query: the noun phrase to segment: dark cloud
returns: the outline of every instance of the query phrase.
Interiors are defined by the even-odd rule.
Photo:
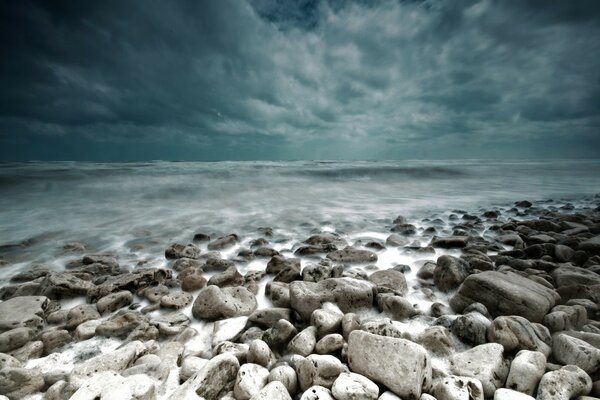
[[[27,0],[0,3],[0,159],[219,159],[358,158],[553,157],[600,156],[600,3],[593,1],[443,1],[243,0],[161,2],[157,1],[76,1],[52,2]]]

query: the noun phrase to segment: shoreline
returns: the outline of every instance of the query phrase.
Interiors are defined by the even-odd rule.
[[[107,381],[143,399],[226,398],[245,399],[256,398],[376,398],[426,398],[426,393],[439,397],[470,389],[490,399],[495,393],[512,399],[509,387],[538,397],[551,388],[570,394],[600,396],[600,199],[598,195],[567,203],[518,201],[514,204],[475,213],[455,209],[432,219],[409,220],[400,216],[384,223],[379,231],[339,234],[332,228],[301,237],[281,239],[272,228],[262,228],[254,236],[225,235],[217,239],[199,231],[185,243],[166,245],[165,259],[145,265],[124,265],[119,261],[124,255],[86,254],[85,246],[72,243],[64,271],[39,266],[27,271],[11,271],[11,282],[0,289],[0,353],[6,353],[0,366],[0,393],[12,399],[114,398]],[[535,372],[519,370],[525,362],[536,366]],[[407,357],[395,357],[399,345]],[[377,364],[368,360],[374,355],[379,356]],[[408,369],[415,373],[398,375]]]

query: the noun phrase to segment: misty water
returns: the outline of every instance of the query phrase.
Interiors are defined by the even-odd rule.
[[[518,199],[543,200],[548,199],[569,201],[600,192],[600,160],[504,161],[474,161],[443,161],[333,162],[317,161],[285,162],[175,162],[119,163],[37,162],[0,164],[0,241],[4,258],[14,262],[43,262],[51,265],[62,261],[62,245],[72,242],[84,243],[88,251],[126,253],[133,259],[162,259],[164,248],[173,241],[189,242],[195,232],[203,232],[215,237],[233,232],[244,237],[258,237],[260,227],[272,227],[280,241],[301,240],[312,232],[324,229],[350,235],[362,232],[386,232],[396,215],[403,215],[413,222],[445,213],[457,208],[474,212],[496,206],[504,206]],[[27,252],[13,252],[14,244],[27,243]]]

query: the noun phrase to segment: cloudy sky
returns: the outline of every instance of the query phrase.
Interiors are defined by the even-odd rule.
[[[600,1],[509,0],[355,1],[332,0],[72,1],[57,2],[22,0],[0,1],[0,160],[29,159],[108,160],[176,159],[406,159],[600,157]]]

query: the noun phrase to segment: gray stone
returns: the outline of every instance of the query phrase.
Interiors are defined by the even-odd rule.
[[[553,342],[552,349],[554,358],[559,362],[566,365],[575,365],[590,374],[600,369],[600,349],[581,339],[560,332],[553,335]]]
[[[276,381],[269,383],[265,386],[256,394],[250,400],[292,400],[285,386],[281,382]]]
[[[103,371],[92,376],[80,386],[70,399],[71,400],[119,399],[129,399],[150,400],[155,399],[155,391],[156,389],[154,380],[147,376],[143,375],[135,375],[124,377],[112,371]]]
[[[317,331],[317,336],[323,336],[332,333],[340,332],[342,324],[343,314],[337,310],[329,308],[327,309],[320,309],[314,310],[311,316],[310,322],[312,326],[316,327]]]
[[[16,367],[18,368],[22,366],[22,363],[18,360],[10,355],[4,353],[0,353],[0,370],[6,367]]]
[[[98,312],[102,314],[109,313],[113,312],[121,308],[125,307],[129,305],[133,302],[133,297],[131,292],[127,291],[117,291],[119,292],[112,293],[99,299],[96,304]]]
[[[51,299],[55,299],[70,298],[78,296],[86,295],[89,290],[95,287],[93,283],[81,279],[67,272],[52,272],[46,275],[40,285],[40,293],[45,296]]]
[[[377,400],[379,393],[379,389],[376,384],[364,376],[354,373],[341,373],[332,385],[332,393],[336,400]]]
[[[0,303],[0,333],[13,329],[21,327],[31,328],[35,331],[40,331],[44,325],[44,316],[50,305],[49,299],[44,296],[17,296]]]
[[[186,292],[180,291],[174,291],[162,297],[160,301],[161,307],[167,308],[171,308],[177,310],[184,308],[191,303],[193,299],[192,295]]]
[[[539,382],[544,374],[546,367],[546,356],[542,353],[537,351],[521,350],[517,354],[511,364],[505,387],[533,396]]]
[[[578,247],[579,250],[583,250],[589,252],[593,254],[600,254],[600,235],[591,238],[580,243]]]
[[[589,375],[580,368],[574,365],[567,365],[555,371],[548,372],[544,374],[539,384],[537,396],[537,400],[567,400],[586,395],[592,390],[592,381]]]
[[[189,292],[204,288],[206,286],[207,282],[206,278],[202,274],[202,269],[198,267],[191,267],[184,269],[178,274],[178,278],[181,283],[182,290]]]
[[[6,331],[0,334],[0,352],[7,352],[18,348],[28,343],[30,339],[34,336],[34,332],[29,328],[24,327],[21,327]]]
[[[235,266],[233,266],[228,268],[224,271],[216,274],[211,277],[208,281],[207,285],[214,285],[218,286],[222,288],[227,287],[241,286],[244,282],[244,278],[239,272]]]
[[[331,334],[326,335],[319,340],[316,344],[315,349],[316,353],[321,354],[330,354],[335,352],[341,350],[344,344],[344,339],[342,335],[337,333]]]
[[[278,320],[283,319],[292,322],[292,310],[288,308],[275,307],[271,308],[257,310],[252,313],[249,317],[249,321],[263,328],[267,328],[273,326]]]
[[[268,383],[277,381],[282,383],[287,390],[290,396],[294,396],[298,390],[298,381],[296,372],[293,368],[288,365],[282,365],[274,368],[269,372]]]
[[[550,355],[552,338],[548,329],[543,325],[536,323],[532,323],[520,316],[502,316],[495,318],[488,332],[488,340],[503,345],[506,351],[525,350],[539,351],[546,356]]]
[[[198,295],[193,304],[192,313],[195,318],[201,318],[211,320],[215,320],[250,315],[257,307],[256,296],[244,287],[231,287],[221,288],[211,285],[202,290]]]
[[[299,361],[299,362],[296,366],[296,370],[300,386],[302,390],[306,390],[312,386],[317,385],[325,387],[329,389],[331,388],[335,380],[343,370],[343,366],[339,359],[330,355],[317,355],[313,354]]]
[[[551,272],[551,275],[554,280],[557,287],[561,287],[575,285],[579,284],[584,285],[596,285],[600,284],[600,275],[587,269],[566,264],[568,265],[562,265]]]
[[[376,293],[392,293],[396,295],[403,296],[408,292],[408,288],[405,276],[400,272],[393,269],[387,269],[374,272],[369,276],[369,280],[376,285],[375,289]]]
[[[312,353],[313,353],[317,340],[316,338],[317,334],[317,328],[313,326],[309,326],[297,334],[288,344],[288,351],[291,353],[300,355],[306,357]]]
[[[351,246],[348,246],[343,249],[334,251],[327,254],[327,258],[333,261],[343,263],[351,264],[372,263],[376,262],[378,258],[375,253],[368,250],[364,250],[355,248]]]
[[[477,379],[471,377],[457,376],[451,375],[434,381],[431,392],[437,400],[484,400],[484,395],[481,382]]]
[[[453,236],[449,237],[441,238],[436,238],[429,244],[435,248],[443,248],[447,249],[452,248],[463,248],[467,246],[469,238],[468,236]]]
[[[567,330],[581,330],[583,326],[587,323],[587,312],[584,306],[578,305],[557,305],[543,319],[543,323],[551,332],[555,332]]]
[[[268,382],[269,371],[264,367],[257,364],[248,363],[240,366],[237,375],[234,387],[234,395],[237,400],[248,400],[257,394]]]
[[[291,340],[298,332],[294,325],[287,320],[281,319],[275,323],[272,327],[266,330],[263,335],[263,339],[272,349],[279,350],[286,347]]]
[[[514,390],[502,388],[496,391],[494,395],[494,400],[536,400],[531,396]]]
[[[383,312],[389,315],[392,319],[400,321],[414,316],[420,314],[417,310],[409,300],[403,297],[395,295],[385,294],[387,295],[379,295],[377,298],[377,303]]]
[[[177,388],[170,398],[172,400],[179,400],[192,399],[198,396],[207,400],[218,400],[233,389],[240,365],[238,360],[233,354],[221,354],[214,357],[199,371]]]
[[[71,336],[67,330],[52,330],[43,332],[40,336],[40,340],[44,343],[44,354],[49,354],[54,352],[72,341]]]
[[[559,297],[556,292],[544,286],[511,272],[484,271],[480,273],[471,275],[465,279],[458,291],[450,300],[450,304],[456,311],[460,312],[469,305],[475,302],[482,303],[494,317],[505,315],[518,315],[524,317],[532,322],[540,322],[546,314],[554,305]]]
[[[115,292],[126,290],[132,292],[137,292],[143,289],[161,284],[172,277],[172,271],[161,269],[141,269],[114,276],[108,277],[103,283],[92,288],[87,291],[87,298],[88,302],[92,303],[103,297]]]
[[[275,358],[270,348],[266,342],[259,339],[255,339],[250,342],[247,355],[247,361],[264,367],[268,367],[272,363]]]
[[[470,312],[457,318],[452,322],[451,329],[452,333],[465,342],[473,345],[477,345],[486,343],[486,333],[492,322],[478,312]]]
[[[502,345],[495,343],[490,343],[477,346],[464,352],[455,354],[450,360],[450,369],[452,373],[456,375],[470,377],[478,379],[481,383],[483,387],[485,397],[492,397],[495,391],[503,386],[505,382],[509,371],[509,367],[507,362],[503,356],[504,349]]]
[[[240,334],[244,331],[248,321],[248,317],[242,316],[238,317],[215,321],[213,331],[212,345],[215,346],[224,341],[232,341],[238,338]]]
[[[66,329],[73,330],[80,324],[85,322],[91,320],[99,319],[101,316],[97,309],[96,304],[81,304],[70,309],[67,315]]]
[[[203,369],[210,360],[190,355],[184,358],[181,364],[180,377],[181,383],[186,381],[195,374]]]
[[[236,244],[238,239],[237,235],[233,234],[229,234],[231,235],[224,236],[217,239],[211,242],[207,246],[209,250],[221,250],[232,246]]]
[[[399,396],[408,400],[418,399],[423,391],[427,391],[431,385],[432,373],[430,357],[428,353],[423,347],[408,340],[381,336],[357,330],[350,333],[348,344],[348,362],[351,370],[367,377],[386,386]],[[397,379],[400,375],[404,379]]]
[[[442,255],[437,260],[437,264],[433,272],[433,278],[435,286],[439,289],[445,292],[455,289],[466,279],[469,274],[469,264],[464,260],[448,255]]]
[[[4,395],[13,400],[21,399],[28,395],[41,391],[44,386],[44,379],[42,374],[39,370],[14,367],[7,367],[0,370],[0,395]]]
[[[188,244],[172,243],[165,251],[165,257],[168,259],[178,259],[185,258],[194,259],[198,259],[200,255],[200,249],[193,244]]]
[[[329,389],[319,385],[315,385],[305,390],[300,399],[301,400],[335,400],[331,393]]]

